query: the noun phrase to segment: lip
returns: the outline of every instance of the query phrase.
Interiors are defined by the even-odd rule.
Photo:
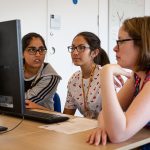
[[[35,59],[34,62],[37,63],[41,63],[41,60],[37,59]]]
[[[81,59],[79,58],[71,58],[76,61]]]
[[[116,56],[116,60],[119,60],[121,58],[118,56]]]

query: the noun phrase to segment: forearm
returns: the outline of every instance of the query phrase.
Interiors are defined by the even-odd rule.
[[[63,114],[64,113],[65,114],[74,115],[76,110],[74,109],[70,109],[64,108]]]
[[[33,86],[29,89],[27,91],[25,94],[25,99],[29,99],[33,101],[33,102],[37,102],[41,100],[43,100],[44,97],[47,97],[48,94],[48,97],[53,97],[54,94],[57,88],[58,84],[60,80],[57,76],[48,76],[46,77],[41,78],[41,80],[40,80]]]
[[[102,70],[101,75],[101,84],[102,102],[103,118],[104,120],[105,128],[109,136],[109,138],[115,140],[115,138],[122,134],[120,133],[123,133],[126,127],[126,119],[123,111],[121,107],[120,106],[115,89],[114,84],[113,73],[110,68],[104,67],[106,68]]]
[[[43,106],[33,102],[29,100],[26,100],[26,108],[31,109],[38,109],[47,110],[51,110]]]

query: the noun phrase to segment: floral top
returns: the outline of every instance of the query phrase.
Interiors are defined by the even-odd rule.
[[[101,110],[101,98],[100,91],[101,93],[100,84],[100,72],[101,66],[98,65],[97,64],[94,72],[93,79],[90,86],[89,90],[87,103],[88,107],[88,112],[92,115],[88,116],[90,115],[85,111],[85,107],[83,95],[82,90],[82,72],[80,71],[75,72],[70,79],[68,83],[68,90],[67,97],[65,105],[66,110],[67,109],[78,109],[80,112],[84,117],[93,118],[97,118],[99,113]],[[83,79],[83,82],[85,93],[87,93],[89,82],[89,78],[87,79]]]
[[[135,98],[143,87],[146,82],[150,81],[150,71],[149,71],[146,76],[145,78],[142,86],[140,90],[139,88],[141,79],[138,77],[136,73],[134,74],[135,82],[135,89],[134,96]],[[150,128],[150,120],[146,126],[146,128]]]

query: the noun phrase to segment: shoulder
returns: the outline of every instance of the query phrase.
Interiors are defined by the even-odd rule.
[[[78,71],[74,73],[70,78],[68,82],[68,83],[67,87],[70,92],[78,89],[79,88],[80,88],[82,73],[81,75],[81,71]]]
[[[96,65],[96,71],[100,71],[102,68],[100,65]]]
[[[103,68],[99,65],[97,65],[95,71],[94,76],[100,76],[100,70]]]
[[[61,80],[61,76],[59,75],[58,74],[52,66],[48,63],[44,63],[43,67],[41,71],[41,76],[53,76],[51,75],[59,77]]]
[[[150,70],[146,75],[145,82],[150,81]]]
[[[70,78],[68,82],[68,84],[70,84],[74,82],[78,82],[80,80],[81,76],[81,71],[79,71],[81,70],[77,71],[74,73],[73,74]]]

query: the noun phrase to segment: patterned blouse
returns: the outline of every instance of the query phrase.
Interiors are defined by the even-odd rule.
[[[84,117],[93,118],[97,118],[99,113],[101,110],[101,99],[100,90],[101,92],[100,85],[100,72],[101,66],[99,66],[97,65],[94,72],[93,79],[90,86],[88,94],[88,98],[87,102],[88,108],[88,113],[85,110],[85,106],[84,101],[82,90],[82,72],[80,71],[75,72],[70,79],[68,83],[68,87],[67,97],[65,105],[66,110],[67,109],[78,109],[80,112]],[[87,79],[83,79],[83,82],[85,93],[87,93],[89,82],[89,78]],[[90,117],[89,114],[87,114],[90,113]]]
[[[135,82],[135,88],[134,97],[136,97],[140,91],[144,86],[145,83],[149,81],[150,81],[150,71],[149,71],[146,76],[145,78],[142,86],[140,90],[139,88],[141,79],[136,75],[138,74],[134,74]],[[144,127],[149,128],[150,128],[150,122],[148,122],[148,124]]]

